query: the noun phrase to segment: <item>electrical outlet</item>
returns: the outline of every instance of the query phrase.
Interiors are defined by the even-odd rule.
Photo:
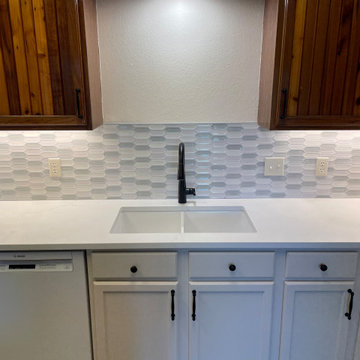
[[[321,158],[317,158],[316,165],[316,176],[323,177],[327,176],[328,174],[328,170],[329,158],[323,157]]]
[[[61,160],[58,158],[50,158],[48,159],[49,171],[50,177],[52,177],[56,178],[61,177]]]
[[[265,158],[265,164],[264,175],[267,176],[284,176],[284,172],[285,158],[278,157],[274,157],[272,158]]]

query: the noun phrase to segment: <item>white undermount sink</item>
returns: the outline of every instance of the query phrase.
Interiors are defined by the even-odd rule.
[[[243,207],[222,207],[218,206],[212,207],[203,206],[201,207],[127,207],[121,208],[117,217],[111,229],[111,233],[249,233],[256,232],[254,225]]]

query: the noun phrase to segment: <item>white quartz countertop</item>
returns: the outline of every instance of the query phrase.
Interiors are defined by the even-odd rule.
[[[32,250],[115,249],[233,249],[315,249],[339,249],[360,248],[360,199],[240,199],[238,200],[201,200],[189,201],[187,205],[178,205],[176,200],[79,200],[49,201],[0,201],[0,251],[21,250]],[[155,234],[110,234],[111,228],[120,208],[125,207],[165,206],[243,206],[250,217],[257,231],[253,233]]]

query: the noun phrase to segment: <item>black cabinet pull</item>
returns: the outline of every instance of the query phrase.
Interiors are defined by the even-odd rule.
[[[81,90],[79,89],[75,89],[76,93],[76,100],[77,110],[77,114],[78,118],[82,119],[83,117],[82,113],[81,115],[80,104],[80,94]]]
[[[288,90],[285,88],[283,88],[281,92],[282,92],[283,100],[283,108],[282,112],[280,116],[280,119],[285,119],[287,115],[287,110],[288,94]]]
[[[328,270],[328,266],[325,264],[320,264],[319,267],[321,271],[326,272]]]
[[[196,319],[196,294],[197,294],[196,290],[193,290],[192,293],[193,297],[192,310],[192,320],[195,321]]]
[[[353,307],[353,303],[354,293],[350,288],[348,291],[350,298],[349,304],[349,308],[347,313],[345,313],[345,316],[349,319],[347,320],[351,320],[352,313]]]
[[[175,298],[174,300],[175,296],[175,290],[171,290],[171,320],[174,321],[175,319]]]
[[[236,271],[236,265],[234,264],[229,264],[229,270],[232,272]]]
[[[134,274],[135,273],[139,270],[138,269],[136,266],[131,266],[130,270],[132,274],[133,273]]]

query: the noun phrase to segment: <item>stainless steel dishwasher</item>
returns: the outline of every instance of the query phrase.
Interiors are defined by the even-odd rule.
[[[92,360],[91,346],[86,273],[84,256],[82,252],[5,252],[0,254],[0,360]]]

